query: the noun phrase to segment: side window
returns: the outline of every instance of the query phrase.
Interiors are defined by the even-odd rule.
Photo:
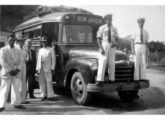
[[[66,30],[64,25],[63,30],[62,39],[62,43],[67,44],[67,43]]]
[[[31,39],[32,41],[32,49],[35,49],[33,50],[38,51],[39,47],[40,49],[40,43],[41,33],[42,29],[41,31],[41,25],[37,26],[36,26],[26,29],[24,29],[23,34],[24,38],[27,39]]]

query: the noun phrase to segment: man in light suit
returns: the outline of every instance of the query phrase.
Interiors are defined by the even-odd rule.
[[[54,100],[54,93],[52,83],[52,74],[54,74],[55,66],[55,52],[53,48],[49,46],[48,45],[48,38],[47,36],[43,36],[41,39],[42,45],[43,46],[39,51],[37,62],[37,64],[36,69],[39,74],[39,82],[41,93],[41,95],[42,99],[40,100],[47,100],[45,99]]]
[[[145,30],[143,26],[144,26],[145,20],[144,18],[141,18],[137,19],[137,20],[139,28],[136,32],[136,33],[132,35],[132,37],[133,41],[132,41],[134,49],[133,47],[132,50],[135,55],[135,65],[134,80],[137,80],[146,79],[146,58],[147,44],[149,39],[149,35],[147,31],[148,30]]]
[[[20,88],[21,102],[23,104],[28,104],[29,103],[26,99],[27,90],[26,77],[26,62],[29,58],[29,56],[25,48],[24,47],[24,40],[22,39],[23,37],[24,36],[20,37],[20,39],[18,36],[17,41],[18,46],[16,46],[20,51],[21,60],[22,66],[20,73],[20,80],[21,80],[20,84]]]
[[[14,35],[10,35],[8,38],[8,45],[7,45],[1,49],[0,58],[1,63],[2,67],[1,74],[1,78],[0,93],[0,112],[1,112],[5,109],[5,105],[9,92],[10,86],[11,88],[11,103],[14,107],[15,108],[22,109],[26,109],[21,105],[19,104],[21,103],[20,98],[19,88],[20,82],[20,71],[22,66],[21,61],[21,57],[19,53],[20,53],[18,49],[14,47],[15,38]]]
[[[97,39],[100,50],[100,52],[98,64],[98,69],[97,76],[96,85],[101,87],[103,86],[105,73],[106,67],[108,64],[108,72],[109,82],[114,81],[115,81],[115,49],[117,48],[115,48],[118,43],[118,38],[119,38],[117,29],[112,25],[112,14],[108,14],[104,16],[105,24],[99,27],[99,29],[97,33]]]

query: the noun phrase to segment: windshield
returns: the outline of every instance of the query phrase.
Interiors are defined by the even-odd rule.
[[[91,26],[87,25],[65,25],[64,32],[65,34],[66,32],[66,37],[67,43],[93,43],[93,36],[92,31],[93,31]]]

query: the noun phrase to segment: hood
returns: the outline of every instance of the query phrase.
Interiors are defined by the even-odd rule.
[[[88,48],[84,49],[85,48],[74,49],[70,50],[69,54],[71,58],[72,57],[76,57],[85,58],[98,59],[100,54],[99,48],[97,47],[98,48],[93,48],[92,47]],[[116,61],[122,60],[126,60],[129,58],[127,56],[124,52],[117,50],[115,52],[116,55],[115,56]]]

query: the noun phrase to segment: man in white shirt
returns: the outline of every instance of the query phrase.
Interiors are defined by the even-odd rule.
[[[42,44],[42,48],[39,51],[37,62],[37,64],[36,69],[39,74],[39,82],[41,93],[41,95],[42,99],[40,100],[47,100],[45,99],[54,100],[54,92],[52,82],[52,74],[54,74],[55,68],[55,53],[54,48],[53,48],[49,46],[48,45],[48,38],[47,36],[43,36],[41,39]]]
[[[147,43],[149,39],[149,35],[147,31],[143,28],[145,21],[145,19],[144,18],[141,18],[137,19],[137,20],[139,28],[136,32],[132,37],[133,41],[133,52],[135,55],[135,65],[134,80],[146,79],[146,55]]]
[[[14,35],[10,35],[8,38],[8,45],[7,45],[1,49],[0,57],[1,65],[2,65],[1,76],[0,94],[0,112],[4,110],[6,102],[9,92],[11,86],[11,103],[14,107],[15,108],[22,109],[26,109],[21,105],[19,104],[21,103],[20,98],[19,86],[20,84],[20,71],[22,66],[21,62],[21,58],[19,53],[20,53],[18,49],[14,47],[15,38]]]
[[[111,81],[115,81],[115,47],[117,43],[118,39],[118,34],[117,30],[112,24],[112,15],[110,14],[106,15],[105,15],[104,19],[106,24],[105,24],[101,26],[100,27],[97,33],[97,38],[98,44],[100,48],[100,55],[98,67],[97,78],[96,85],[98,86],[102,86],[103,84],[105,72],[106,66],[108,63],[108,72],[109,80]]]

